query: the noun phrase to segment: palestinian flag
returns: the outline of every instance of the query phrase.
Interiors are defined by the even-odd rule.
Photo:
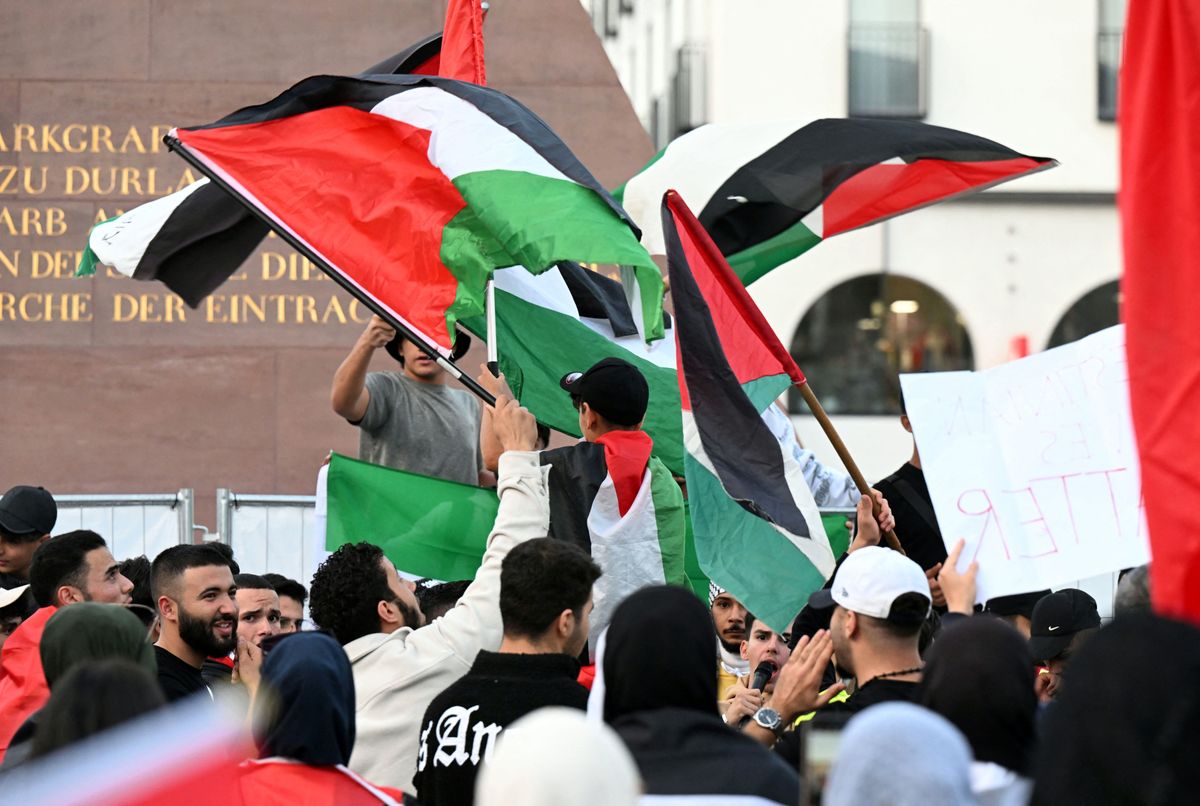
[[[136,280],[160,280],[193,308],[231,276],[260,244],[269,227],[231,195],[205,178],[168,195],[93,226],[75,276],[94,275],[96,263],[103,263]],[[363,74],[437,74],[443,35],[439,32],[367,69]]]
[[[622,600],[637,589],[649,585],[669,584],[686,585],[684,504],[680,488],[665,465],[651,456],[651,439],[644,431],[611,431],[591,443],[586,442],[542,453],[542,464],[549,464],[550,536],[572,542],[588,551],[604,572],[594,587],[590,635],[593,644]]]
[[[702,568],[716,584],[728,590],[774,629],[783,632],[804,605],[810,593],[821,587],[834,568],[835,560],[815,503],[792,451],[778,441],[761,415],[791,384],[804,378],[712,241],[676,193],[667,192],[662,213],[675,315],[688,499],[697,554]]]
[[[380,466],[335,454],[330,459],[326,489],[326,549],[331,552],[343,544],[364,541],[380,546],[390,561],[407,574],[447,581],[473,579],[480,565],[500,504],[496,491]]]
[[[664,233],[655,225],[663,192],[672,187],[699,209],[699,220],[745,285],[809,249],[823,239],[951,198],[1058,165],[1053,159],[1023,155],[995,142],[957,130],[911,121],[856,119],[820,119],[798,128],[795,124],[713,124],[702,126],[674,140],[616,193],[634,219],[644,227],[643,242],[652,254],[665,253]]]
[[[172,130],[173,146],[200,170],[236,194],[316,262],[335,272],[357,295],[370,300],[416,334],[450,354],[455,320],[484,312],[484,287],[493,269],[517,264],[538,272],[564,259],[635,267],[649,339],[661,338],[662,275],[637,240],[639,234],[623,210],[540,118],[508,96],[490,88],[437,77],[377,76],[362,78],[316,76],[299,83],[268,103],[243,109],[209,126]]]
[[[560,432],[580,436],[577,412],[558,382],[566,373],[585,370],[604,357],[618,357],[636,366],[649,383],[650,397],[643,429],[653,438],[653,453],[676,474],[683,473],[678,388],[675,370],[676,357],[670,320],[664,315],[665,339],[648,342],[637,283],[624,284],[571,262],[563,262],[536,276],[518,266],[495,271],[496,334],[500,367],[516,397],[539,421]],[[487,338],[485,317],[475,317],[463,323],[480,338]]]

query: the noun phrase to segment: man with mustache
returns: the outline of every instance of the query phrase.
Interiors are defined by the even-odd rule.
[[[152,593],[159,613],[161,625],[160,637],[155,646],[159,684],[170,703],[201,692],[212,696],[200,672],[205,658],[227,655],[238,645],[237,627],[238,609],[233,571],[227,557],[208,545],[180,545],[165,550],[154,559],[151,574]]]

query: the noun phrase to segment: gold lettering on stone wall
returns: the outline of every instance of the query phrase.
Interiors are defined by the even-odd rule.
[[[287,248],[273,232],[268,233],[262,250],[228,280],[237,281],[210,296],[195,310],[188,309],[180,298],[158,283],[105,286],[99,297],[71,286],[91,227],[144,203],[181,190],[201,178],[191,167],[171,155],[162,139],[171,127],[164,125],[119,125],[70,121],[57,123],[23,122],[0,125],[0,322],[47,323],[89,323],[96,319],[123,325],[142,325],[219,327],[277,325],[330,326],[364,324],[370,320],[370,310],[344,295],[309,259]],[[128,280],[109,266],[96,266],[101,282]],[[264,283],[278,292],[256,292]],[[315,288],[319,293],[291,293]]]

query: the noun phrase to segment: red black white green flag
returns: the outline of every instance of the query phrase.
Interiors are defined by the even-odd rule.
[[[136,207],[117,217],[98,223],[89,234],[88,243],[82,253],[77,276],[93,275],[96,263],[103,263],[136,280],[160,280],[193,308],[231,276],[262,242],[270,228],[234,197],[205,177],[174,193]],[[368,68],[362,75],[389,74],[438,75],[443,36],[440,31]]]
[[[782,633],[803,606],[811,592],[821,587],[833,570],[835,560],[816,505],[792,450],[778,441],[762,415],[792,383],[805,380],[701,225],[676,193],[668,192],[662,202],[662,224],[666,239],[678,357],[677,365],[682,406],[685,475],[696,550],[701,568],[717,584],[731,592],[762,620]]]
[[[795,124],[705,124],[673,141],[616,193],[636,222],[644,227],[643,242],[652,254],[664,254],[666,245],[657,221],[663,192],[673,187],[699,211],[698,218],[736,273],[747,284],[802,253],[824,239],[966,193],[972,192],[1058,165],[1054,159],[1027,156],[988,139],[957,130],[911,121],[856,119],[821,119],[799,127]]]
[[[249,107],[207,126],[173,130],[180,150],[203,171],[245,201],[402,324],[449,354],[455,320],[484,312],[484,286],[494,268],[518,265],[536,273],[564,260],[624,265],[635,268],[649,339],[662,338],[662,279],[626,213],[544,122],[520,103],[495,89],[437,77],[393,76],[348,77],[318,76],[304,80],[265,104]]]

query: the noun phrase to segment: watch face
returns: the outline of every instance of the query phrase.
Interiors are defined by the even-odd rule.
[[[754,717],[754,721],[761,726],[770,730],[774,730],[781,724],[782,720],[780,714],[773,709],[765,707],[756,712]]]

